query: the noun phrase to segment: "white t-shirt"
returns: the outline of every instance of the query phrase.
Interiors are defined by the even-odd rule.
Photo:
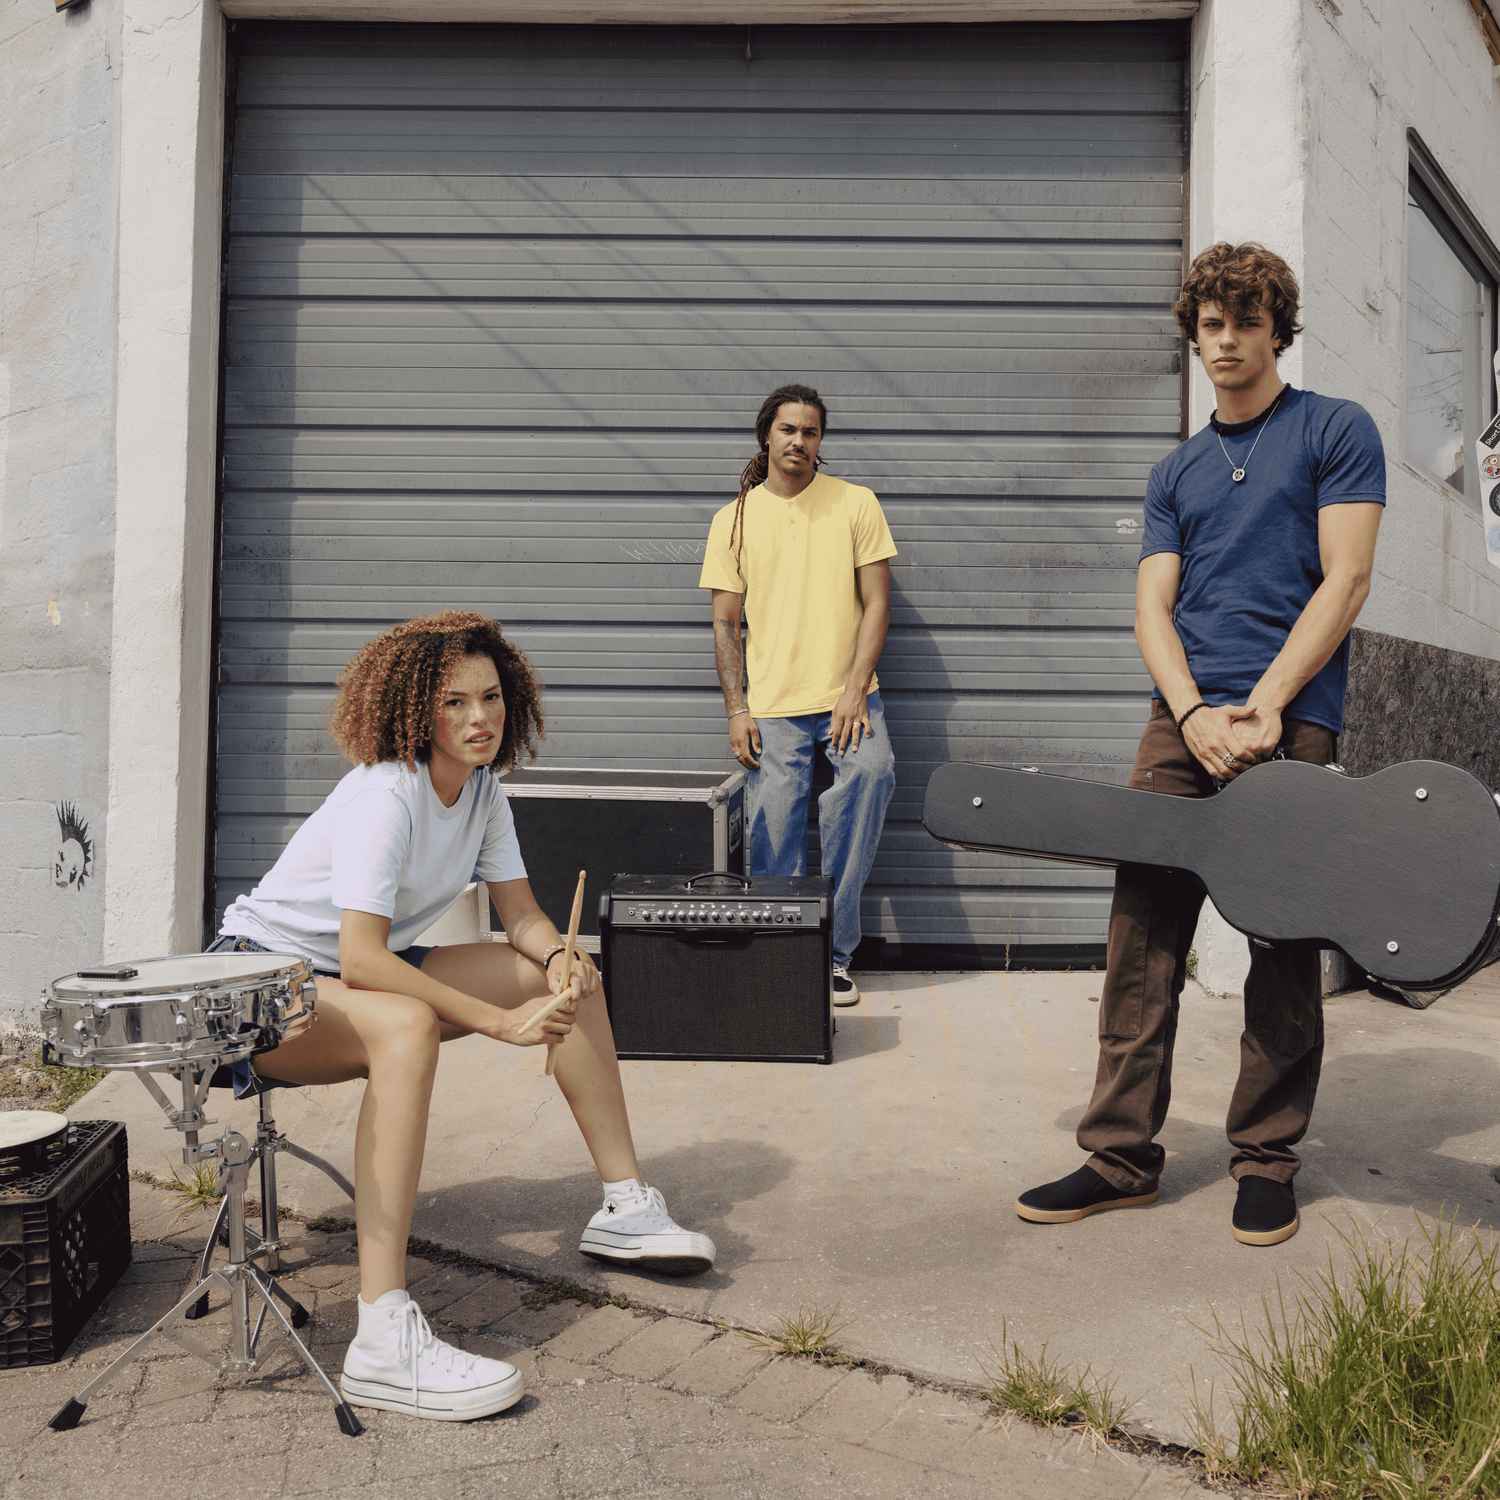
[[[383,762],[350,770],[320,807],[301,825],[273,867],[249,895],[238,897],[226,910],[220,933],[247,937],[277,951],[290,951],[328,974],[339,971],[338,937],[342,910],[355,910],[391,918],[388,946],[396,953],[411,945],[471,881],[506,881],[526,876],[512,815],[502,784],[485,766],[473,770],[453,807],[443,806],[422,763],[413,772],[400,762]]]

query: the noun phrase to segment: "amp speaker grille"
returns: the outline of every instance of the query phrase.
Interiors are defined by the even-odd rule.
[[[826,929],[744,931],[703,940],[685,932],[606,926],[603,938],[606,990],[618,1054],[624,1058],[831,1062],[831,1023],[828,992],[829,935]]]

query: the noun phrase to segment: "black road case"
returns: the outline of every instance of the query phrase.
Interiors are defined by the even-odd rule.
[[[599,898],[618,872],[643,869],[688,876],[707,869],[743,873],[745,841],[745,771],[721,772],[546,768],[516,768],[505,780],[530,881],[542,909],[565,931],[580,867],[589,871],[580,933],[597,946]]]

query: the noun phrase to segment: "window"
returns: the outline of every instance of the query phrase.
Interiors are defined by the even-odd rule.
[[[1495,387],[1491,372],[1496,346],[1496,293],[1500,256],[1416,137],[1412,135],[1407,220],[1406,357],[1406,454],[1409,461],[1459,492],[1478,498],[1478,478],[1474,471],[1474,442],[1494,411]]]

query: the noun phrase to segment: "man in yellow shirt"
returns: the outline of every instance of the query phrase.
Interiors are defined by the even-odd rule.
[[[860,905],[896,780],[875,670],[888,631],[893,539],[874,492],[819,471],[818,450],[827,425],[827,409],[815,389],[795,384],[779,387],[762,403],[755,427],[759,451],[744,469],[738,498],[715,514],[699,585],[712,591],[715,654],[733,754],[750,771],[750,875],[802,875],[815,752],[821,747],[834,768],[835,782],[818,798],[822,870],[833,886],[832,997],[834,1005],[856,1004],[860,992],[847,971],[861,936]],[[742,654],[741,613],[748,627],[748,652]]]

